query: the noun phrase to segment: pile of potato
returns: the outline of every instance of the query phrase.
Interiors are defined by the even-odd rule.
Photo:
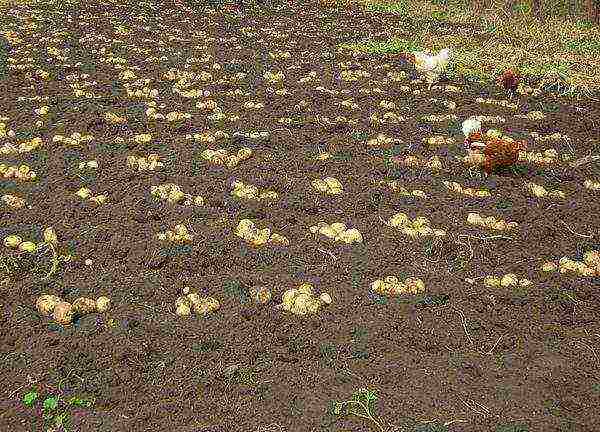
[[[187,243],[192,241],[193,237],[192,235],[188,233],[187,227],[183,224],[176,224],[173,231],[169,230],[157,234],[157,238],[161,241],[165,241],[177,243]]]
[[[272,297],[271,291],[265,287],[252,287],[249,292],[251,298],[255,303],[263,305],[268,303],[271,301]]]
[[[85,187],[82,187],[74,194],[84,200],[88,200],[98,205],[104,204],[107,200],[108,199],[107,195],[103,194],[92,196],[92,194],[91,190]]]
[[[37,176],[36,172],[32,170],[28,165],[24,164],[17,166],[11,166],[4,164],[0,164],[0,176],[5,179],[15,179],[21,181],[31,181],[36,180]]]
[[[314,179],[311,183],[314,188],[320,192],[335,195],[339,194],[343,192],[343,188],[341,182],[335,178],[331,177],[326,177],[323,179]]]
[[[65,137],[62,135],[55,135],[52,140],[54,142],[61,142],[67,145],[72,146],[79,146],[83,142],[90,142],[95,138],[91,135],[87,135],[77,132],[73,132],[70,137]]]
[[[376,137],[372,138],[367,141],[367,145],[370,147],[384,148],[388,148],[397,143],[402,143],[403,140],[389,137],[382,133],[379,133]]]
[[[221,304],[214,297],[202,297],[195,293],[190,293],[188,288],[184,289],[184,295],[177,298],[175,302],[176,310],[176,314],[180,316],[190,316],[192,312],[201,315],[206,315],[219,309]]]
[[[99,166],[97,161],[95,160],[89,160],[91,161],[87,161],[81,162],[79,163],[78,167],[80,170],[89,169],[97,169]]]
[[[363,240],[362,234],[355,228],[348,229],[344,223],[338,222],[330,224],[323,222],[318,222],[316,226],[312,226],[308,229],[314,234],[319,233],[329,238],[339,242],[343,242],[349,244],[356,242],[361,244]]]
[[[442,135],[435,135],[430,137],[424,138],[422,140],[428,147],[433,149],[445,146],[449,146],[455,144],[455,139],[451,137]]]
[[[518,223],[514,222],[507,222],[501,219],[497,219],[493,216],[484,217],[477,213],[469,213],[467,217],[467,223],[474,225],[479,226],[490,229],[502,231],[509,231],[518,228]]]
[[[600,276],[600,250],[591,250],[584,253],[583,261],[576,261],[566,257],[562,257],[557,264],[554,262],[550,261],[543,264],[541,270],[547,272],[560,271],[560,273],[575,273],[581,276],[587,276],[589,277]]]
[[[399,229],[400,232],[412,238],[421,237],[428,237],[432,236],[439,237],[446,236],[446,231],[441,229],[434,229],[430,227],[430,221],[424,217],[417,217],[411,221],[409,217],[404,213],[398,213],[390,218],[386,225]]]
[[[585,188],[595,191],[600,191],[600,183],[599,181],[595,181],[588,179],[586,179],[583,184]]]
[[[425,284],[420,278],[408,277],[402,282],[395,276],[387,276],[382,279],[378,279],[371,283],[371,290],[378,294],[386,296],[397,296],[409,294],[416,295],[425,292]]]
[[[429,169],[433,171],[438,171],[442,169],[442,165],[441,161],[437,155],[435,155],[428,159],[425,159],[420,156],[410,155],[403,158],[394,157],[393,161],[397,162],[405,166],[410,167],[424,167]]]
[[[18,249],[19,251],[32,253],[37,250],[37,246],[34,242],[28,241],[24,241],[20,236],[16,235],[9,235],[4,238],[3,243],[6,247],[14,249]]]
[[[489,288],[508,287],[512,287],[517,286],[526,287],[532,285],[531,281],[525,278],[519,279],[516,275],[512,273],[508,273],[501,277],[491,276],[486,276],[484,279],[484,285]]]
[[[401,184],[396,180],[380,180],[378,185],[385,185],[389,187],[393,192],[397,193],[402,196],[411,196],[420,198],[427,199],[427,195],[424,191],[416,189],[411,191],[404,187],[399,185]]]
[[[9,207],[15,209],[21,209],[25,207],[26,203],[24,199],[11,194],[3,194],[0,198],[0,202]]]
[[[155,153],[151,153],[146,157],[137,157],[133,155],[127,156],[126,161],[129,168],[139,171],[154,171],[158,168],[164,167],[164,165],[159,159],[159,155]]]
[[[277,199],[278,197],[277,192],[271,190],[267,190],[260,192],[258,188],[253,185],[245,184],[240,181],[234,181],[232,184],[233,191],[232,189],[231,195],[237,198],[246,199],[260,200],[267,199]]]
[[[529,152],[525,151],[519,153],[519,161],[531,163],[539,165],[548,165],[555,164],[559,162],[558,154],[555,149],[546,149],[543,153],[539,152]]]
[[[235,132],[233,133],[233,137],[243,137],[254,140],[258,140],[260,139],[265,140],[269,138],[271,134],[267,131],[263,131],[259,132],[258,131],[256,132],[249,132],[245,133],[241,132]]]
[[[182,204],[186,206],[195,205],[200,206],[204,205],[205,201],[203,197],[199,195],[195,196],[183,192],[179,186],[173,183],[166,183],[158,186],[151,186],[150,191],[151,195],[163,200],[165,200],[171,204],[179,203],[183,200]]]
[[[383,124],[398,124],[402,122],[406,121],[406,117],[400,116],[393,112],[385,112],[380,118],[377,114],[373,114],[369,116],[369,121],[371,125],[376,126]]]
[[[259,229],[251,220],[243,219],[238,224],[234,233],[252,246],[261,246],[267,243],[285,246],[289,245],[289,240],[285,237],[276,233],[271,233],[270,228]]]
[[[443,185],[449,190],[457,193],[471,197],[475,197],[482,198],[491,196],[490,192],[486,190],[479,190],[471,188],[463,188],[458,182],[442,181]]]
[[[286,290],[282,296],[282,302],[280,306],[283,310],[288,311],[300,316],[317,313],[322,306],[332,304],[332,297],[327,293],[321,293],[319,297],[314,297],[314,286],[309,283],[302,283],[299,287]]]
[[[242,161],[246,160],[251,157],[253,153],[252,149],[246,147],[242,147],[235,155],[229,154],[228,150],[224,149],[213,150],[211,149],[207,149],[201,153],[201,157],[206,160],[212,163],[219,165],[225,165],[229,168],[232,168],[236,166]]]
[[[0,154],[4,155],[13,154],[20,154],[30,152],[42,146],[43,142],[40,137],[35,137],[30,140],[22,142],[17,145],[7,142],[0,146]],[[0,133],[0,137],[2,136]]]
[[[83,297],[78,298],[72,303],[64,301],[59,297],[54,295],[44,294],[39,297],[36,302],[36,308],[41,315],[46,316],[52,316],[54,321],[64,326],[70,325],[75,317],[97,312],[102,313],[106,312],[110,306],[110,299],[103,296],[99,297],[95,300],[89,298]]]
[[[110,112],[105,112],[103,116],[104,120],[110,124],[114,125],[119,124],[123,124],[127,123],[127,118],[125,117],[120,116],[114,113],[109,111]]]
[[[566,194],[562,191],[557,189],[555,190],[546,190],[543,186],[536,184],[532,182],[525,182],[525,190],[530,194],[538,198],[548,197],[549,198],[557,198],[562,199],[566,197]]]

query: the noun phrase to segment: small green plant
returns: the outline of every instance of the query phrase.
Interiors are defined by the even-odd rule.
[[[224,285],[224,290],[226,294],[233,297],[237,297],[241,303],[246,303],[249,299],[248,293],[244,289],[239,281],[233,280],[227,280]]]
[[[513,423],[509,424],[506,424],[500,425],[496,427],[496,432],[528,432],[529,430],[528,426],[524,424],[518,423]]]
[[[41,404],[41,408],[42,418],[44,426],[48,426],[45,430],[54,429],[49,425],[59,426],[64,430],[69,430],[70,414],[71,407],[87,408],[91,408],[96,401],[93,399],[85,399],[77,396],[64,400],[57,395],[47,394],[44,398]],[[37,388],[33,388],[28,392],[23,395],[22,401],[25,406],[29,408],[34,408],[42,398]]]
[[[320,357],[328,366],[332,366],[337,356],[337,350],[334,344],[327,342],[319,345],[319,353]]]
[[[338,402],[334,401],[332,408],[333,408],[333,415],[340,416],[354,415],[361,418],[372,421],[381,431],[385,430],[381,422],[374,418],[377,398],[376,392],[365,388],[363,388],[353,393],[351,400]]]

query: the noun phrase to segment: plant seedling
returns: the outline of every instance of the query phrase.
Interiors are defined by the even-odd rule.
[[[375,391],[363,388],[353,393],[351,400],[339,402],[335,401],[333,407],[333,413],[338,416],[354,415],[361,418],[372,421],[381,431],[385,430],[380,422],[375,419],[374,415],[375,405],[377,398]]]
[[[68,430],[67,424],[70,417],[69,407],[91,408],[95,401],[75,396],[65,401],[56,395],[47,395],[41,403],[42,415],[44,423],[48,421],[57,426],[61,426],[63,430]],[[35,388],[24,394],[22,400],[24,405],[30,408],[34,407],[40,398],[40,394]]]

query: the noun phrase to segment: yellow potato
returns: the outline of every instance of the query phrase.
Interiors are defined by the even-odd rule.
[[[111,303],[110,299],[104,296],[101,296],[96,299],[96,307],[97,311],[101,313],[106,312],[109,308]]]
[[[295,289],[287,289],[282,296],[282,302],[284,309],[289,310],[289,309],[294,302],[295,297],[299,294],[301,294]]]
[[[493,276],[486,276],[484,280],[484,285],[488,287],[491,287],[496,288],[501,286],[501,279],[497,277]]]
[[[542,271],[547,272],[552,272],[558,270],[558,266],[553,262],[546,262],[542,265],[541,269]]]
[[[385,282],[379,279],[378,279],[371,283],[371,290],[377,293],[378,293],[382,294],[385,290]]]
[[[313,295],[314,289],[313,285],[309,283],[303,283],[297,288],[297,292],[300,294]]]
[[[183,304],[179,304],[176,308],[176,314],[179,316],[190,316],[191,314],[191,308],[189,304],[187,304],[181,303]]]
[[[58,296],[45,294],[39,297],[36,302],[36,308],[41,315],[46,316],[50,316],[52,313],[56,305],[62,301]]]
[[[516,275],[511,273],[512,274],[507,274],[502,277],[501,282],[501,286],[506,287],[514,286],[518,284],[519,281]]]
[[[75,300],[72,305],[74,313],[82,315],[92,313],[96,311],[96,304],[95,300],[89,298],[81,297]]]
[[[420,227],[427,226],[431,223],[430,222],[427,218],[423,217],[416,217],[412,222],[412,227],[416,229],[416,228]]]
[[[64,326],[70,325],[73,319],[74,311],[71,304],[67,302],[61,301],[56,304],[52,313],[53,319],[58,323]]]
[[[327,293],[321,293],[319,297],[319,298],[323,303],[328,305],[332,304],[332,300],[331,296]]]

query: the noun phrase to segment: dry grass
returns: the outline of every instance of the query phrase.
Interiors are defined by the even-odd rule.
[[[524,76],[535,78],[545,77],[562,83],[569,93],[577,96],[600,90],[600,27],[591,25],[580,16],[559,16],[545,18],[543,22],[533,17],[526,11],[514,11],[511,16],[501,8],[501,1],[477,15],[460,4],[451,5],[439,5],[426,1],[387,2],[379,0],[359,0],[362,6],[377,13],[402,14],[426,25],[415,26],[418,30],[409,41],[402,41],[407,46],[413,45],[434,51],[450,46],[455,48],[455,70],[457,74],[485,80],[491,79],[507,67],[518,68]],[[438,36],[433,30],[438,24],[473,25],[472,31]],[[397,46],[399,41],[390,41]],[[342,1],[340,5],[348,4]],[[325,1],[330,4],[335,2]]]

